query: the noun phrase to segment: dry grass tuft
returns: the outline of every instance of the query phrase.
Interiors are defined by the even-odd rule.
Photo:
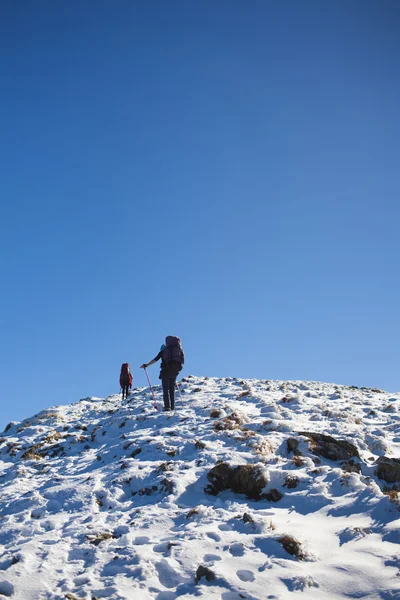
[[[274,453],[274,447],[268,440],[264,439],[260,441],[253,447],[254,452],[259,455],[264,456],[269,455]]]
[[[305,560],[306,556],[301,544],[297,539],[293,537],[288,535],[284,535],[277,540],[282,546],[290,555],[294,556],[300,560]]]
[[[43,446],[43,444],[37,444],[29,448],[22,454],[21,459],[24,460],[40,460],[44,457],[36,451]]]
[[[59,431],[54,431],[49,434],[42,440],[44,444],[47,444],[52,443],[59,440],[62,437]]]
[[[232,412],[231,414],[219,421],[214,424],[215,431],[233,430],[238,429],[246,422],[244,416],[237,412]]]
[[[222,412],[221,410],[214,408],[210,411],[210,417],[213,418],[219,418],[221,416]]]
[[[290,474],[287,474],[285,478],[285,481],[283,486],[289,488],[287,489],[292,489],[297,487],[298,485],[298,477],[294,475]]]
[[[87,540],[92,544],[96,546],[98,546],[100,543],[109,539],[115,539],[116,537],[114,534],[106,532],[103,533],[98,535],[91,536],[91,535],[86,536]]]
[[[294,455],[296,456],[293,456],[293,462],[297,468],[302,468],[300,467],[304,466],[305,462],[304,458],[298,455]]]
[[[393,502],[397,503],[400,501],[399,492],[395,487],[391,488],[389,488],[386,486],[384,486],[383,490],[382,490],[385,495],[389,497],[390,501]]]

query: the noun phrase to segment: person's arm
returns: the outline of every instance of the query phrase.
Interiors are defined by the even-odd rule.
[[[151,361],[148,363],[146,363],[142,364],[140,368],[146,368],[152,365],[162,358],[163,351],[160,351],[158,355]]]

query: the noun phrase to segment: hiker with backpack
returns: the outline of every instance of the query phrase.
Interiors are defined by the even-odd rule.
[[[145,369],[156,362],[161,359],[161,369],[159,377],[162,382],[164,406],[164,411],[174,410],[174,398],[176,379],[184,364],[184,353],[181,346],[181,342],[179,338],[174,336],[167,336],[165,342],[165,347],[162,346],[160,351],[154,359],[148,363],[141,364],[141,368]]]
[[[133,379],[130,371],[130,367],[128,363],[123,363],[121,367],[120,378],[120,386],[122,389],[122,399],[127,398],[129,394],[129,391],[132,387],[132,383]]]

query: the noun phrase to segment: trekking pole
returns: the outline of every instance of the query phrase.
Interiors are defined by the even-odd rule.
[[[146,366],[145,368],[144,366],[144,370],[146,374],[148,382],[150,387],[154,402],[154,406],[158,411],[158,406],[154,392],[153,388],[151,384],[147,370]]]

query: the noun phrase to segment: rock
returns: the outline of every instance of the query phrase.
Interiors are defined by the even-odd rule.
[[[199,440],[196,440],[194,445],[197,450],[202,450],[206,448],[206,444],[203,442]]]
[[[209,569],[209,568],[202,565],[200,565],[197,570],[195,578],[196,584],[200,581],[202,577],[206,577],[207,581],[212,581],[216,579],[214,572]]]
[[[96,546],[97,546],[102,542],[111,539],[115,539],[116,536],[112,533],[106,532],[103,533],[98,535],[91,536],[89,535],[85,537],[88,539],[88,542]]]
[[[400,482],[400,458],[391,458],[384,456],[377,458],[376,464],[377,464],[376,474],[378,478],[390,483]]]
[[[299,441],[295,438],[288,438],[287,443],[287,451],[288,453],[293,452],[294,454],[298,454]]]
[[[247,523],[254,524],[255,522],[253,518],[249,514],[245,512],[242,518],[243,522],[247,524]]]
[[[135,457],[142,452],[142,448],[138,447],[139,448],[134,449],[131,454],[131,458],[134,458]]]
[[[211,469],[207,475],[208,480],[211,482],[211,486],[207,486],[206,490],[209,494],[213,495],[217,495],[221,491],[231,488],[231,481],[233,473],[233,468],[226,463],[222,462]]]
[[[152,494],[153,493],[153,489],[148,487],[144,487],[140,489],[139,488],[138,495],[140,496],[144,496],[144,495],[148,496]]]
[[[161,490],[167,493],[168,494],[172,494],[174,490],[174,485],[172,481],[166,478],[164,478],[161,482]]]
[[[348,460],[350,461],[342,462],[341,464],[341,468],[344,472],[351,473],[361,473],[361,466],[358,462],[357,464],[353,459]]]
[[[235,493],[244,494],[247,498],[257,500],[262,498],[261,492],[269,480],[267,473],[264,469],[257,465],[250,464],[233,467],[226,463],[222,462],[211,469],[207,476],[212,485],[205,487],[206,494],[216,495],[223,490],[231,489]]]
[[[269,501],[276,502],[278,502],[283,496],[284,495],[275,488],[272,488],[269,493],[261,495],[264,497]]]
[[[330,460],[349,460],[355,456],[360,458],[357,447],[353,444],[345,440],[339,440],[327,435],[310,432],[299,432],[299,435],[302,435],[308,438],[311,442],[310,447],[313,452]]]

